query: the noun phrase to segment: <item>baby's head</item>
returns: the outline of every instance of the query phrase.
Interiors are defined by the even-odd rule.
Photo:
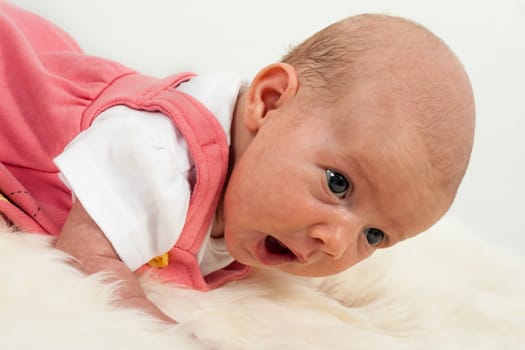
[[[224,234],[229,251],[239,262],[255,266],[271,266],[293,274],[308,276],[323,276],[339,272],[370,256],[376,249],[389,247],[404,239],[417,235],[438,221],[450,207],[467,166],[473,142],[474,104],[469,80],[461,64],[443,42],[421,26],[399,18],[377,15],[362,15],[343,20],[321,31],[291,51],[281,63],[273,64],[262,69],[239,99],[233,123],[232,170],[224,197]]]

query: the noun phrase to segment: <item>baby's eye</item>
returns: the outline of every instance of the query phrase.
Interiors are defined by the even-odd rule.
[[[376,246],[380,244],[383,240],[385,236],[384,232],[379,229],[375,228],[365,228],[363,232],[368,242],[371,246]]]
[[[327,168],[326,173],[327,183],[330,191],[340,198],[344,198],[348,194],[351,192],[352,187],[350,183],[345,176],[336,171]]]

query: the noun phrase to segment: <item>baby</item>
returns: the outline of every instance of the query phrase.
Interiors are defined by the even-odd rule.
[[[44,19],[5,3],[0,3],[0,95],[3,103],[0,113],[0,213],[24,230],[58,235],[56,246],[75,257],[75,266],[89,274],[107,270],[120,283],[120,304],[140,308],[168,322],[174,321],[148,301],[135,276],[146,270],[166,281],[205,291],[248,274],[247,266],[273,268],[299,276],[325,276],[338,273],[369,257],[375,250],[388,247],[424,231],[442,217],[452,203],[468,163],[473,142],[474,104],[469,80],[461,64],[443,42],[421,26],[399,18],[380,15],[360,15],[332,24],[293,49],[281,62],[268,65],[246,86],[241,78],[231,74],[192,75],[182,74],[161,80],[144,76],[114,62],[83,54],[71,37]]]

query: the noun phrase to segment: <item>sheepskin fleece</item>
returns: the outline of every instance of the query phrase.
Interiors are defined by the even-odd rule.
[[[51,240],[44,236],[16,232],[0,221],[0,349],[77,349],[217,349],[448,349],[525,349],[525,264],[523,260],[476,238],[461,227],[441,224],[422,235],[389,249],[376,252],[373,257],[340,275],[322,279],[302,279],[268,271],[254,271],[249,278],[208,293],[179,289],[171,285],[162,285],[144,278],[143,284],[150,298],[181,324],[174,326],[166,326],[135,310],[114,308],[110,303],[116,285],[103,284],[104,275],[84,276],[65,263],[66,255],[51,248]]]

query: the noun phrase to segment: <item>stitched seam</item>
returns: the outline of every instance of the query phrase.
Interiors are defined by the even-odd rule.
[[[4,193],[4,197],[0,192],[0,199],[5,198],[6,201],[15,206],[21,210],[25,212],[24,210],[23,210],[10,199],[13,197],[19,195],[29,195],[29,192],[25,190],[20,190],[16,191],[13,191],[8,193]],[[28,215],[35,219],[42,209],[39,205],[36,210],[31,214],[28,213]]]
[[[83,123],[86,118],[86,114],[98,100],[98,98],[118,80],[122,78],[130,75],[137,74],[136,72],[132,71],[118,76],[111,80],[110,82],[106,83],[106,86],[101,90],[99,92],[84,109],[82,116],[80,120],[80,124],[79,128],[80,130]],[[100,111],[102,111],[108,108],[108,106],[112,106],[111,105],[110,103],[106,103],[100,108],[96,110],[91,114],[96,116],[96,115],[100,114]]]

